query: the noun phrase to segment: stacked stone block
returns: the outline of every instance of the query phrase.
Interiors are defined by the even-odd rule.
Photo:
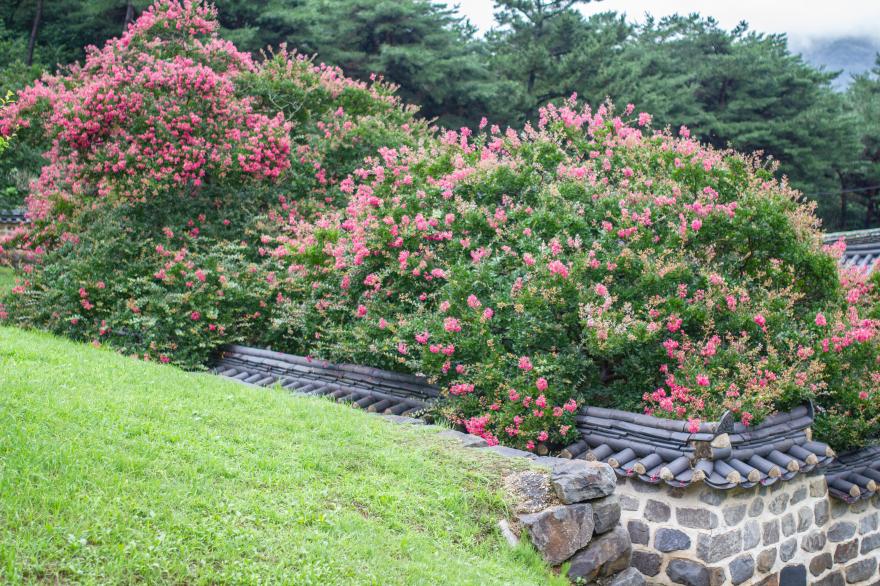
[[[567,575],[574,583],[601,586],[644,586],[646,581],[642,574],[631,566],[632,546],[629,533],[621,523],[621,502],[615,494],[617,476],[608,464],[550,457],[538,457],[533,453],[501,446],[490,446],[481,438],[456,431],[442,431],[441,436],[457,440],[462,447],[494,452],[504,457],[529,459],[534,465],[524,470],[510,474],[505,480],[504,489],[514,507],[515,519],[512,524],[503,519],[499,524],[502,533],[513,546],[521,539],[527,539],[550,565],[557,566],[568,563]],[[397,423],[422,423],[418,419],[386,416]]]
[[[631,544],[629,534],[620,523],[621,508],[618,497],[614,495],[616,476],[609,466],[601,463],[551,458],[538,458],[538,463],[549,469],[549,475],[539,471],[532,470],[513,475],[506,483],[513,494],[525,492],[517,487],[525,485],[538,488],[539,498],[531,498],[517,505],[518,520],[516,527],[522,537],[527,535],[532,544],[551,565],[569,564],[568,577],[574,581],[622,586],[634,586],[645,583],[644,579],[637,571],[630,571]],[[541,509],[533,512],[535,502],[540,503]],[[535,479],[536,475],[545,482]]]

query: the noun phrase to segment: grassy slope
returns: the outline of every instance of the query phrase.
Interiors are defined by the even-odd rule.
[[[506,510],[497,490],[501,461],[494,455],[453,450],[430,430],[391,424],[379,418],[322,400],[294,397],[282,390],[250,388],[214,377],[141,362],[45,335],[0,327],[0,582],[117,583],[139,581],[171,583],[436,584],[541,584],[555,581],[531,549],[510,550],[493,527]]]

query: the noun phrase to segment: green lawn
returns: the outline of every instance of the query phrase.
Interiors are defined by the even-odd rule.
[[[431,429],[391,424],[377,417],[326,401],[292,396],[283,390],[251,388],[203,374],[191,374],[36,333],[0,327],[0,582],[101,583],[473,584],[541,584],[558,582],[529,547],[508,548],[494,526],[507,512],[497,488],[504,460],[493,455],[457,449]]]

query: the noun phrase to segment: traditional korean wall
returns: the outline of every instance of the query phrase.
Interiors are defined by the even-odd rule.
[[[24,215],[24,210],[4,210],[0,209],[0,236],[10,233],[21,227],[25,220]]]
[[[877,495],[850,505],[829,495],[823,474],[798,475],[790,481],[747,489],[717,490],[698,485],[683,489],[620,478],[616,492],[621,502],[621,521],[629,533],[633,547],[632,564],[646,577],[648,584],[684,584],[692,586],[712,586],[749,584],[772,586],[879,584],[878,561],[880,550],[880,500]]]
[[[21,224],[19,223],[6,222],[0,221],[0,236],[8,235],[12,233],[21,227]]]
[[[488,446],[484,439],[455,431],[443,430],[440,435],[454,439],[464,448],[492,451],[506,457],[532,460],[534,465],[510,474],[503,483],[515,516],[498,524],[511,544],[527,538],[548,563],[566,569],[571,582],[601,586],[641,586],[645,584],[803,586],[809,584],[843,586],[848,584],[880,586],[880,496],[875,495],[880,467],[880,448],[870,448],[836,459],[829,446],[812,440],[813,407],[809,404],[771,417],[754,429],[738,425],[728,414],[717,422],[704,422],[695,434],[682,422],[593,407],[585,408],[577,418],[581,439],[564,449],[558,459],[500,446]],[[313,364],[304,358],[251,348],[227,347],[214,372],[256,385],[282,384],[284,388],[353,403],[397,423],[424,424],[423,420],[399,415],[419,412],[437,392],[413,377],[345,365]],[[836,497],[859,494],[873,495],[850,505]],[[777,479],[771,486],[741,486]],[[620,477],[620,473],[642,475],[642,480]],[[667,481],[680,483],[688,488],[671,488]],[[832,497],[825,474],[832,478]]]
[[[16,214],[0,210],[0,239],[11,234],[22,227],[21,218]],[[7,247],[3,248],[0,256],[4,260],[10,261],[14,265],[18,265],[23,257],[21,251],[15,250],[11,250]]]

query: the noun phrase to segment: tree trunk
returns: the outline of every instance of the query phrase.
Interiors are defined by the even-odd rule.
[[[36,40],[37,38],[42,17],[44,0],[37,0],[34,18],[27,48],[26,64],[30,66],[33,62],[33,56]]]
[[[874,227],[875,219],[877,215],[877,200],[876,202],[877,193],[868,192],[866,196],[866,214],[863,226],[866,229]]]
[[[846,230],[847,221],[847,195],[845,191],[841,191],[840,198],[840,209],[839,230]]]
[[[544,4],[539,0],[534,4],[535,13],[528,17],[533,24],[533,41],[536,46],[539,46],[543,34],[544,16]],[[527,93],[531,96],[536,81],[537,71],[532,67],[529,72],[527,80]]]
[[[134,15],[134,8],[132,2],[132,0],[128,0],[126,10],[125,18],[123,26],[123,33],[126,31],[129,25],[133,21]]]

